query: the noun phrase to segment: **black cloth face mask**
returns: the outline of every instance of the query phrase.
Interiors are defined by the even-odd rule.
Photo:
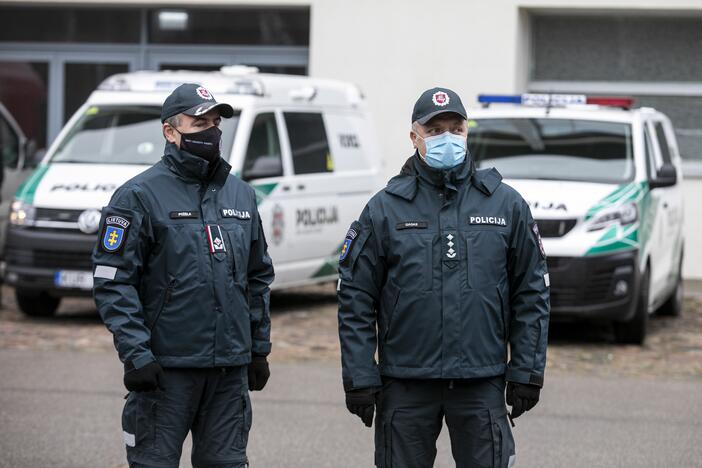
[[[198,132],[186,133],[182,133],[176,129],[181,136],[180,149],[211,162],[215,161],[220,156],[220,147],[222,132],[218,127],[213,126],[209,128]]]

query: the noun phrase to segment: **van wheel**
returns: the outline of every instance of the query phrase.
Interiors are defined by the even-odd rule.
[[[616,341],[623,344],[635,344],[642,345],[645,341],[648,318],[648,304],[650,285],[650,270],[647,268],[641,279],[640,290],[634,315],[629,321],[623,322],[614,322],[614,333]]]
[[[677,317],[681,315],[683,307],[684,297],[684,292],[682,274],[682,259],[678,269],[678,271],[676,287],[671,295],[661,307],[657,311],[658,314],[664,316],[670,316]]]
[[[56,298],[43,291],[16,290],[15,295],[19,308],[25,315],[32,317],[49,317],[54,315],[60,303],[60,298]]]

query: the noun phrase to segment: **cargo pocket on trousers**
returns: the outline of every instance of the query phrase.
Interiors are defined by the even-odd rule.
[[[493,443],[493,468],[511,468],[514,464],[516,460],[514,439],[508,421],[506,408],[489,409]]]
[[[139,450],[148,450],[153,453],[156,448],[155,439],[157,401],[147,397],[144,393],[130,392],[124,407],[122,415],[122,425],[124,442],[129,447]]]
[[[379,418],[375,421],[380,421],[381,426],[376,429],[376,439],[375,444],[376,448],[375,455],[375,462],[376,468],[392,468],[392,424],[394,415],[394,411],[386,415],[382,420]]]
[[[248,437],[252,424],[252,411],[250,398],[248,392],[246,392],[242,395],[241,402],[241,415],[239,427],[239,448],[245,451],[248,443]]]

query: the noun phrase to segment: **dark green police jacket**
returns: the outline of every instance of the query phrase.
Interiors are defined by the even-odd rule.
[[[369,201],[358,220],[351,225],[341,249],[338,311],[344,385],[347,390],[381,385],[381,376],[420,379],[464,379],[504,375],[509,381],[543,385],[549,314],[549,281],[544,253],[538,231],[527,204],[515,190],[501,182],[502,176],[494,169],[474,171],[471,160],[449,171],[431,169],[416,154],[407,161],[399,175],[391,179],[385,188]],[[377,348],[379,361],[374,361]]]
[[[98,241],[93,253],[94,273],[94,298],[103,321],[112,333],[120,358],[128,368],[139,368],[155,360],[165,367],[193,367],[197,368],[242,365],[250,362],[252,354],[267,355],[271,348],[270,339],[269,286],[275,277],[257,208],[254,189],[230,173],[231,166],[220,158],[212,165],[203,159],[180,150],[174,144],[167,144],[163,159],[116,190],[108,206],[103,208]]]

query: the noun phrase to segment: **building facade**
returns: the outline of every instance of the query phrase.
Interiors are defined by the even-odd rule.
[[[478,93],[569,92],[635,96],[638,105],[656,107],[673,119],[684,163],[686,241],[684,274],[687,279],[702,279],[702,248],[699,244],[702,222],[695,201],[702,199],[702,2],[694,0],[499,0],[447,0],[431,3],[408,0],[248,0],[116,2],[23,0],[0,2],[0,99],[39,146],[46,146],[96,85],[109,74],[144,69],[216,69],[223,65],[241,64],[258,66],[263,71],[301,74],[352,81],[361,87],[372,109],[387,176],[394,175],[412,151],[408,136],[412,104],[422,90],[439,84],[457,90],[467,106],[475,106]]]

